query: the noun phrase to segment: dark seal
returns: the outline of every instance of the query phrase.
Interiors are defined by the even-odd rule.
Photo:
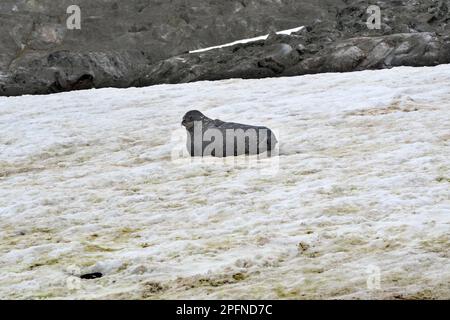
[[[193,110],[186,113],[181,124],[187,129],[187,149],[191,156],[204,156],[223,157],[245,155],[252,155],[261,154],[267,152],[267,156],[271,156],[278,142],[274,134],[269,128],[262,126],[255,126],[230,122],[225,122],[218,119],[213,120],[207,117],[197,110]]]

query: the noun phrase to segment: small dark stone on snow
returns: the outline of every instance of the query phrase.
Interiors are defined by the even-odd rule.
[[[100,278],[104,275],[102,273],[96,272],[97,273],[93,273],[85,274],[80,276],[81,279],[89,280],[94,279]]]

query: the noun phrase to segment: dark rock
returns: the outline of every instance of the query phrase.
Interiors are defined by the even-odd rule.
[[[310,74],[324,72],[345,72],[369,69],[391,68],[397,66],[429,66],[446,63],[450,63],[450,39],[433,33],[409,33],[372,37],[359,37],[331,42],[325,42],[321,45],[315,44],[308,45],[302,54],[287,44],[280,44],[268,45],[264,43],[240,45],[233,47],[210,51],[199,54],[189,54],[169,59],[159,63],[151,70],[141,85],[148,85],[160,83],[179,83],[203,80],[213,80],[237,77],[242,78],[256,78]]]
[[[66,8],[75,2],[71,0],[52,1],[48,0],[2,0],[0,4],[0,22],[2,26],[0,54],[0,95],[41,94],[91,88],[142,86],[163,83],[175,83],[232,78],[256,78],[336,71],[341,72],[367,69],[388,68],[401,65],[416,66],[428,66],[449,62],[450,52],[449,46],[450,26],[449,12],[450,0],[379,0],[375,2],[368,0],[267,0],[263,1],[241,0],[220,1],[214,0],[131,0],[127,1],[107,0],[100,1],[76,0],[82,11],[82,30],[70,30],[66,28]],[[269,33],[269,39],[195,54],[187,54],[188,51]],[[382,16],[382,29],[369,30],[366,25],[368,7],[373,4],[380,5]],[[275,34],[274,30],[290,29],[302,25],[306,27],[290,36]]]
[[[271,69],[275,74],[279,74],[283,72],[287,68],[295,64],[299,61],[299,56],[298,52],[294,50],[291,46],[287,44],[282,43],[280,44],[275,44],[271,46],[267,49],[268,53],[258,62],[258,67]]]
[[[81,279],[90,280],[100,278],[104,275],[101,273],[98,272],[94,273],[84,274],[80,276]]]
[[[347,71],[371,69],[389,68],[397,66],[430,66],[450,62],[449,47],[450,43],[434,33],[413,33],[411,34],[399,34],[377,37],[370,37],[354,38],[342,41],[325,52],[326,60],[324,67],[328,71]]]

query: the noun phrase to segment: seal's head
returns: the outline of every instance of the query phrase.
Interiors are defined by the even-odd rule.
[[[194,123],[197,121],[204,121],[202,120],[206,118],[200,111],[194,110],[190,110],[192,111],[187,112],[184,116],[181,124],[188,130],[194,127]]]

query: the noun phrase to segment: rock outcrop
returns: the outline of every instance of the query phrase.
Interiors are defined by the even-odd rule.
[[[406,33],[372,37],[357,37],[328,43],[319,51],[302,44],[293,45],[285,43],[269,44],[262,42],[258,45],[248,44],[197,54],[188,54],[168,59],[158,63],[145,76],[133,84],[139,86],[151,85],[161,83],[179,83],[203,80],[214,80],[230,78],[258,78],[282,76],[290,76],[329,72],[345,72],[372,69],[380,69],[398,66],[431,66],[450,62],[450,38],[443,37],[434,33],[422,32],[424,33]]]
[[[450,0],[398,0],[394,1],[340,0],[242,0],[238,1],[196,0],[131,0],[127,1],[107,0],[97,1],[77,0],[3,0],[0,6],[0,21],[2,25],[0,55],[0,95],[41,94],[89,88],[143,86],[162,83],[178,83],[202,80],[214,80],[234,77],[254,78],[297,75],[324,72],[342,72],[358,70],[386,68],[403,65],[426,66],[450,62]],[[268,40],[255,42],[193,54],[187,51],[269,33]],[[80,5],[82,17],[81,31],[66,29],[67,7],[73,4]],[[368,6],[375,4],[381,7],[382,29],[371,30],[366,26]],[[271,31],[294,28],[303,25],[307,26],[299,32],[290,35],[277,35]]]

